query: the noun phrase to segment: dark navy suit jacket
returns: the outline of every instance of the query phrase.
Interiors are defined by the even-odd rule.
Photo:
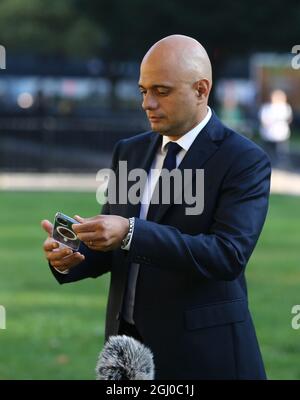
[[[104,253],[91,251],[83,245],[81,250],[86,256],[86,260],[78,266],[73,268],[68,275],[54,274],[60,283],[72,282],[88,277],[97,277],[107,272],[111,272],[111,278],[106,321],[106,338],[118,334],[119,323],[130,262],[141,264],[137,283],[134,320],[146,344],[153,351],[157,379],[265,379],[265,372],[250,313],[248,307],[245,269],[262,229],[267,213],[271,170],[269,160],[263,151],[251,141],[225,127],[213,113],[212,118],[197,137],[181,163],[179,169],[204,169],[204,209],[201,215],[185,215],[185,208],[191,206],[186,204],[161,205],[155,222],[136,218],[134,233],[130,251],[118,250]],[[118,174],[118,161],[128,161],[128,170],[136,168],[149,169],[161,140],[161,136],[154,132],[148,132],[119,142],[114,150],[112,166]],[[105,204],[103,213],[126,217],[139,216],[140,205],[124,204]]]

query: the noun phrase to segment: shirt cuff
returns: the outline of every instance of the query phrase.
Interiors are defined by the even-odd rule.
[[[63,270],[65,271],[60,271],[60,270],[54,267],[53,267],[55,270],[61,274],[68,274],[70,270],[69,269]]]

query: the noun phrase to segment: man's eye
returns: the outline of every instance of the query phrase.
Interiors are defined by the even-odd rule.
[[[169,94],[169,91],[164,89],[158,89],[157,91],[159,95],[165,95]]]

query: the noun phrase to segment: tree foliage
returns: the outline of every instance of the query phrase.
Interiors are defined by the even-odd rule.
[[[280,0],[239,0],[158,0],[53,0],[47,2],[43,0],[0,0],[0,43],[17,50],[24,50],[37,53],[59,54],[96,55],[111,60],[119,60],[140,59],[148,48],[156,41],[165,36],[175,33],[180,33],[192,36],[204,44],[213,59],[225,59],[229,56],[257,51],[290,51],[293,45],[300,42],[300,0],[290,0],[285,3]]]
[[[44,0],[32,0],[28,1],[20,0],[0,0],[0,42],[8,48],[17,51],[40,54],[69,55],[88,55],[97,52],[101,43],[102,33],[98,26],[88,16],[84,16],[75,6],[75,2],[71,0],[52,0],[48,2]]]
[[[106,34],[107,40],[104,44],[104,51],[109,55],[113,54],[123,58],[141,57],[149,46],[162,37],[175,33],[181,33],[194,37],[204,44],[215,58],[226,58],[227,54],[243,54],[255,51],[290,51],[293,44],[297,44],[300,39],[300,5],[299,0],[289,0],[286,4],[280,0],[250,0],[225,0],[221,1],[211,0],[105,0],[98,1],[87,0],[78,0],[76,5],[87,15],[100,25]]]

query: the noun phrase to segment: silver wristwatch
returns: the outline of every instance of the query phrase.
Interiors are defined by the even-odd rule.
[[[132,218],[129,218],[129,229],[127,234],[123,240],[122,239],[121,245],[121,249],[126,250],[127,250],[127,247],[131,240],[133,234],[134,226],[134,222],[135,218],[134,217],[130,217]]]

